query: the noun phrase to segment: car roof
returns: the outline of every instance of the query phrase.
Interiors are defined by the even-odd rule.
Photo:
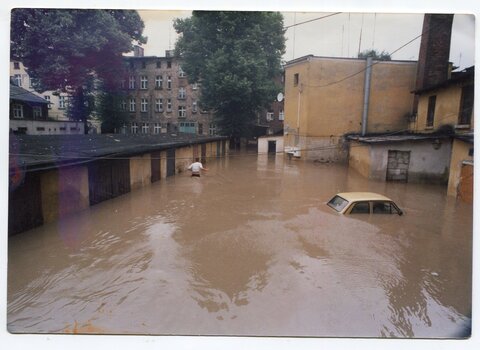
[[[375,200],[392,201],[391,199],[383,195],[371,192],[344,192],[336,194],[350,202],[353,201],[364,201]]]

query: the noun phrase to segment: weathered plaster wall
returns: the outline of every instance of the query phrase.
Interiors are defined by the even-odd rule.
[[[349,167],[354,169],[364,176],[368,178],[370,177],[371,159],[370,150],[370,146],[357,142],[351,142],[349,152]]]
[[[137,189],[147,185],[151,183],[151,157],[149,153],[143,155],[130,158],[130,176],[131,190]]]
[[[258,138],[258,153],[260,154],[264,154],[268,153],[268,145],[269,141],[275,141],[276,143],[276,152],[278,153],[283,152],[284,148],[283,136],[265,136],[267,137],[262,137]]]
[[[458,186],[460,182],[461,171],[462,165],[462,161],[467,160],[473,160],[473,156],[469,156],[469,152],[470,148],[473,148],[473,145],[457,139],[453,141],[452,151],[452,155],[450,165],[450,174],[448,182],[448,189],[447,193],[451,196],[457,196],[458,192]]]

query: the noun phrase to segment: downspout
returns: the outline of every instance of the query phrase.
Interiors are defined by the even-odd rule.
[[[362,121],[361,136],[365,136],[367,129],[368,114],[369,106],[370,87],[372,66],[372,57],[367,57],[366,66],[365,78],[364,87],[364,99],[363,108]]]

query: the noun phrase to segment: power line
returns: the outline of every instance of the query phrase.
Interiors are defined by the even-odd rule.
[[[302,22],[296,23],[292,25],[288,26],[286,26],[282,29],[286,30],[292,27],[293,27],[304,24],[319,20],[330,17],[343,13],[341,12],[337,12],[328,15],[316,18]]]

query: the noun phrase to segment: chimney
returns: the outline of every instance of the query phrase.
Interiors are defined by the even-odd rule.
[[[144,50],[141,46],[137,45],[135,45],[134,48],[134,57],[143,57],[144,55]]]
[[[443,82],[449,78],[449,62],[451,35],[453,18],[453,14],[425,14],[424,19],[420,49],[417,70],[416,89],[420,89],[432,86]]]

